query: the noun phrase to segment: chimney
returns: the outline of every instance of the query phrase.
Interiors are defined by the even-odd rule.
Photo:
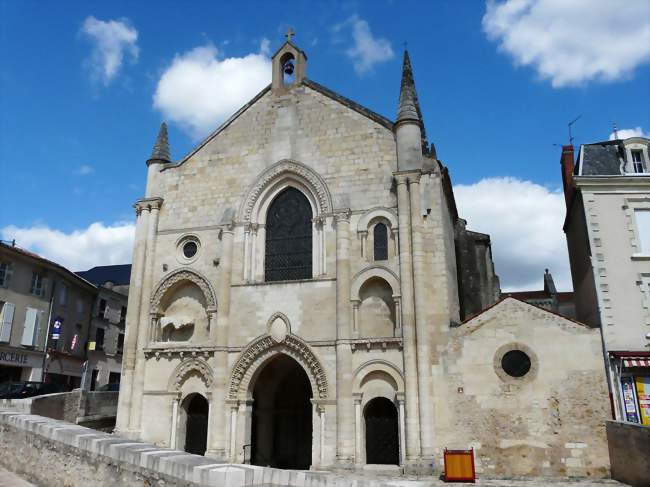
[[[564,145],[562,148],[561,162],[563,186],[566,204],[568,210],[573,194],[573,188],[572,184],[574,169],[574,150],[573,145]]]

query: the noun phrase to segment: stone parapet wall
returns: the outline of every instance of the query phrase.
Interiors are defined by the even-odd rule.
[[[612,478],[637,487],[645,487],[650,486],[650,427],[632,423],[613,421],[607,421],[606,426]]]

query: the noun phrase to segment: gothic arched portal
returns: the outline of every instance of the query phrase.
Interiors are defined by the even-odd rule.
[[[294,359],[284,354],[278,354],[267,362],[257,377],[253,391],[253,399],[251,445],[251,464],[288,469],[296,469],[305,470],[310,468],[312,456],[312,392],[310,382],[304,370]]]

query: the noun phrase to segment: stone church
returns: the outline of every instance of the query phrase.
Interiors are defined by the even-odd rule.
[[[492,264],[489,236],[467,230],[457,212],[449,173],[427,140],[408,52],[404,56],[396,120],[390,120],[307,78],[307,55],[289,39],[272,57],[272,82],[182,159],[172,162],[164,123],[147,164],[146,195],[135,203],[137,221],[116,432],[125,436],[230,462],[298,469],[362,470],[369,467],[408,473],[440,472],[444,448],[473,448],[478,471],[491,475],[606,475],[609,467],[604,427],[609,411],[599,331],[512,298],[499,301],[499,283]]]

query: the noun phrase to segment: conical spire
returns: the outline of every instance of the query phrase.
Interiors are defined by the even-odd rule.
[[[399,108],[396,122],[398,123],[407,121],[416,122],[420,125],[421,131],[421,137],[422,151],[425,155],[430,151],[428,144],[416,89],[413,76],[413,72],[408,51],[404,50],[403,65]]]
[[[399,107],[397,119],[397,122],[407,121],[414,121],[421,122],[420,112],[410,59],[407,49],[404,52],[402,76]]]
[[[168,140],[168,134],[167,127],[165,122],[163,122],[160,127],[160,129],[150,157],[148,162],[155,161],[170,163],[171,161],[171,157],[169,145]]]

